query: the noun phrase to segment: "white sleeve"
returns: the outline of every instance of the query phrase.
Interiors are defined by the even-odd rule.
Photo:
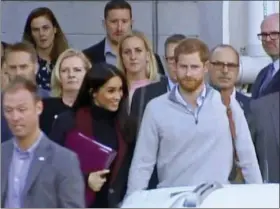
[[[239,160],[239,164],[242,171],[243,176],[246,183],[261,183],[263,182],[259,166],[257,159],[255,150],[251,136],[251,134],[244,114],[241,108],[236,100],[234,100],[231,104],[233,114],[233,118],[235,122],[236,134],[236,139],[235,145],[236,143],[236,149]]]

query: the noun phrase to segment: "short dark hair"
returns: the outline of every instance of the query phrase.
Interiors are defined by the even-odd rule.
[[[41,100],[41,98],[38,93],[38,88],[35,82],[31,80],[21,76],[16,76],[4,89],[2,92],[2,98],[4,98],[6,93],[15,92],[21,89],[24,89],[30,92],[32,95],[35,101],[37,101]]]
[[[6,48],[4,54],[4,59],[5,61],[7,57],[10,53],[17,52],[25,52],[29,54],[32,61],[32,62],[36,63],[38,62],[37,53],[34,47],[31,43],[24,41],[22,42],[18,42],[13,44],[9,44]]]
[[[228,44],[220,44],[216,46],[211,50],[210,56],[210,60],[211,59],[216,50],[220,48],[226,48],[232,50],[232,51],[236,56],[238,62],[237,64],[241,63],[240,62],[240,59],[238,51],[232,46]]]
[[[106,19],[110,10],[119,9],[128,9],[130,12],[130,16],[132,19],[132,10],[131,6],[127,1],[123,0],[113,0],[109,1],[105,6],[104,11],[104,18]]]
[[[186,39],[186,36],[182,34],[174,34],[170,36],[169,36],[166,40],[164,44],[164,47],[166,51],[167,46],[172,43],[178,43],[183,40]]]

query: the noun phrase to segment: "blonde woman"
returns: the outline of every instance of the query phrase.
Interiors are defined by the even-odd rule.
[[[86,73],[92,67],[90,62],[81,51],[79,51],[72,49],[68,49],[59,56],[55,66],[52,72],[51,79],[51,93],[54,98],[43,99],[44,106],[44,110],[40,117],[40,126],[43,131],[48,135],[51,130],[52,125],[58,114],[71,108],[75,100]]]
[[[159,81],[160,77],[158,71],[158,67],[156,59],[152,49],[152,45],[151,44],[143,33],[138,31],[131,31],[133,32],[127,35],[122,38],[119,44],[118,53],[118,68],[125,73],[126,77],[128,81],[129,91],[129,105],[130,107],[131,100],[134,92],[137,88],[145,86],[155,82]]]
[[[7,43],[3,42],[1,42],[1,75],[0,73],[1,79],[0,78],[1,84],[1,90],[5,88],[5,87],[9,82],[9,76],[5,68],[4,52],[6,47],[7,47]]]

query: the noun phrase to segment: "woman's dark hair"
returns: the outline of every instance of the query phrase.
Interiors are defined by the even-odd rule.
[[[27,18],[25,25],[22,39],[23,41],[27,41],[33,44],[36,49],[36,44],[32,36],[32,34],[31,23],[33,19],[43,16],[47,18],[52,24],[56,29],[56,33],[55,35],[54,42],[52,50],[50,54],[51,62],[55,62],[59,55],[66,50],[69,46],[68,42],[56,18],[54,14],[49,8],[45,7],[40,7],[31,11]]]
[[[93,100],[92,95],[92,94],[96,92],[108,81],[112,78],[116,76],[120,77],[122,81],[123,85],[123,98],[121,102],[128,96],[128,87],[126,79],[122,72],[117,68],[114,66],[110,64],[104,63],[97,63],[99,64],[94,64],[91,69],[87,72],[85,76],[82,84],[78,94],[76,100],[73,105],[74,110],[76,110],[82,107],[90,106],[91,105]]]
[[[117,119],[120,125],[121,130],[125,135],[126,140],[130,140],[130,133],[127,133],[129,122],[128,123],[129,118],[127,108],[128,88],[127,81],[125,76],[118,68],[113,65],[105,63],[100,63],[96,64],[93,64],[92,68],[87,72],[85,76],[76,99],[72,107],[75,112],[83,107],[90,107],[93,102],[93,93],[97,92],[97,91],[113,77],[118,76],[122,80],[123,88],[122,86],[123,92],[123,96],[120,102],[119,108],[117,111],[117,115],[116,119]]]

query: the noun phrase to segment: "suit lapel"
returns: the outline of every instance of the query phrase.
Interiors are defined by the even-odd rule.
[[[277,147],[278,152],[279,150],[280,143],[279,140],[279,92],[277,98],[274,98],[272,106],[272,108],[270,108],[270,112],[273,124],[273,128],[275,136],[276,142],[278,146]]]
[[[6,194],[8,185],[8,178],[9,174],[10,166],[12,160],[13,152],[13,144],[11,139],[8,143],[9,143],[5,149],[2,149],[1,158],[1,191],[2,207],[4,207],[4,205],[3,205],[5,201]]]
[[[269,92],[271,91],[271,87],[272,89],[275,84],[276,84],[280,85],[278,84],[280,77],[280,70],[278,70],[278,72],[274,75],[272,79],[267,86],[264,91],[264,93]]]
[[[258,97],[260,93],[260,89],[263,82],[263,80],[264,80],[268,70],[268,67],[265,67],[260,73],[259,79],[257,76],[257,78],[254,84],[253,83],[252,91],[252,95],[253,97],[253,93],[255,97]]]
[[[28,173],[25,186],[23,192],[23,196],[25,196],[27,194],[39,173],[40,173],[40,171],[48,159],[47,158],[49,157],[50,153],[48,152],[50,143],[46,137],[44,135],[37,148],[34,153],[34,154]]]

